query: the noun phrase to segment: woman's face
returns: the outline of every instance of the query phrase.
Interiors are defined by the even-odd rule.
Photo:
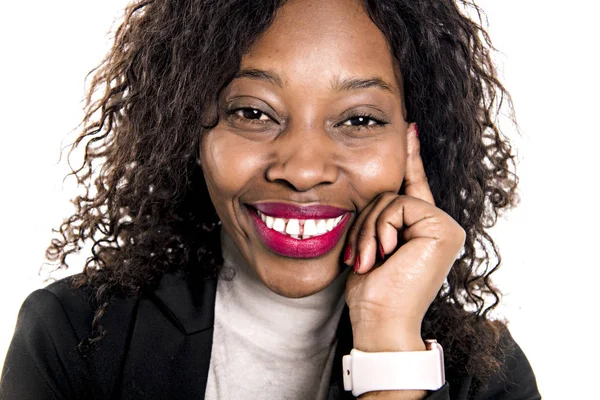
[[[280,9],[273,24],[243,58],[239,76],[224,90],[220,99],[220,123],[213,129],[204,133],[201,142],[202,166],[211,198],[226,231],[257,275],[273,291],[287,297],[301,297],[317,292],[330,284],[341,271],[346,234],[359,213],[380,193],[399,191],[405,173],[407,123],[404,118],[401,81],[384,37],[356,0],[291,0]]]

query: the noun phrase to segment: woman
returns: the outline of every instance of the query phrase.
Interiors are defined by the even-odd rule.
[[[23,305],[5,365],[0,394],[9,399],[101,398],[318,399],[366,398],[415,399],[419,398],[540,399],[531,367],[502,322],[488,318],[500,296],[490,279],[500,257],[485,229],[495,223],[498,213],[516,204],[512,149],[493,122],[500,98],[509,96],[497,79],[489,55],[491,47],[485,31],[452,1],[291,0],[284,2],[171,0],[162,2],[139,1],[129,7],[111,51],[94,75],[83,132],[74,145],[85,148],[85,163],[74,172],[87,192],[76,199],[77,213],[65,220],[48,250],[48,258],[67,267],[67,257],[88,242],[94,243],[83,273],[32,293]]]

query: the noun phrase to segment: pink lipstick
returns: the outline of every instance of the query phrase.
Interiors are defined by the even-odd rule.
[[[268,248],[278,254],[289,257],[298,258],[314,258],[322,256],[332,250],[342,237],[350,220],[351,211],[336,207],[321,205],[302,206],[280,203],[257,203],[248,207],[251,218],[259,237]]]

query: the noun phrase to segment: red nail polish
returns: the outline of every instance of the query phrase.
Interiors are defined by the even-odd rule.
[[[359,270],[360,266],[360,255],[358,254],[357,253],[356,258],[354,269],[354,272],[357,272]]]
[[[385,259],[385,252],[383,248],[381,243],[379,243],[379,252],[382,259]]]
[[[419,133],[419,132],[417,124],[415,122],[414,128],[415,126],[415,135],[418,139]]]
[[[344,254],[344,261],[346,264],[349,260],[350,261],[352,254],[352,249],[350,244],[347,244]]]

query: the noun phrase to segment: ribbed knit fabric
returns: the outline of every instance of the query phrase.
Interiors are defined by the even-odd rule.
[[[212,400],[273,399],[290,400],[324,399],[328,389],[336,343],[335,334],[344,304],[345,285],[349,270],[345,270],[325,289],[312,295],[298,299],[286,298],[275,293],[266,287],[245,261],[229,237],[221,233],[223,256],[225,261],[217,287],[213,344],[205,399]],[[236,271],[233,279],[227,280],[232,274],[232,270]]]

